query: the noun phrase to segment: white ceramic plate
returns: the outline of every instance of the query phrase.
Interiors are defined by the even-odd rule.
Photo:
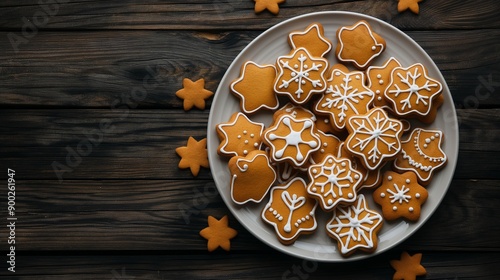
[[[273,248],[294,256],[315,261],[338,262],[356,260],[373,256],[389,249],[406,239],[425,223],[441,202],[451,182],[457,161],[458,149],[458,123],[451,95],[445,81],[436,65],[420,46],[404,33],[385,22],[369,16],[348,12],[319,12],[299,16],[285,21],[267,30],[250,43],[233,61],[220,83],[213,101],[208,123],[208,149],[211,172],[222,198],[234,216],[255,236]],[[226,159],[219,157],[217,151],[219,140],[215,130],[217,124],[228,121],[233,112],[240,111],[239,100],[230,93],[230,83],[239,77],[241,66],[248,60],[261,64],[274,64],[278,56],[289,54],[290,47],[287,41],[289,32],[304,30],[310,23],[319,22],[324,26],[326,36],[336,45],[335,33],[339,27],[353,24],[360,20],[367,20],[374,30],[386,40],[387,50],[371,64],[381,65],[392,56],[398,59],[404,67],[419,62],[427,67],[429,76],[439,80],[443,85],[444,104],[439,110],[435,122],[427,127],[443,130],[445,137],[443,148],[448,157],[448,164],[434,176],[433,180],[427,188],[429,192],[429,198],[422,208],[421,217],[417,223],[408,223],[404,221],[386,222],[379,234],[379,242],[377,250],[370,254],[358,252],[347,258],[341,256],[337,249],[337,243],[327,236],[324,226],[331,214],[323,213],[318,207],[318,230],[312,235],[302,236],[292,245],[286,246],[281,244],[275,235],[273,227],[263,222],[260,215],[262,209],[267,202],[269,194],[262,203],[239,206],[231,201],[230,192],[230,176]],[[271,119],[271,114],[261,114],[250,118],[255,121],[260,121],[268,125]],[[336,61],[332,50],[327,58],[331,64]],[[368,193],[367,200],[373,208],[378,209]]]

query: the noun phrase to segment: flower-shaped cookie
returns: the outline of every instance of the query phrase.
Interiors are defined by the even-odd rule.
[[[276,75],[276,69],[274,65],[260,65],[251,61],[247,61],[244,65],[240,75],[238,79],[231,83],[231,92],[240,99],[240,106],[243,112],[250,114],[255,112],[262,108],[273,110],[279,107],[278,99],[273,89],[274,82]]]
[[[337,31],[338,45],[337,43],[336,53],[338,60],[345,62],[352,62],[354,66],[360,69],[364,69],[369,66],[373,59],[380,55],[385,49],[386,44],[385,40],[372,30],[370,26],[367,22],[362,20],[352,26],[342,27]]]
[[[312,23],[303,31],[297,31],[289,33],[289,43],[293,50],[302,47],[308,50],[311,55],[315,57],[323,57],[332,49],[332,45],[331,41],[327,39],[324,35],[324,30],[323,26],[319,23]]]
[[[219,155],[230,156],[245,156],[251,151],[260,149],[262,144],[261,136],[265,126],[261,123],[257,123],[250,120],[247,116],[240,112],[237,112],[232,115],[228,123],[217,124],[216,129],[221,142],[218,148]]]
[[[228,219],[227,215],[218,220],[212,216],[208,216],[208,224],[209,226],[200,231],[200,235],[204,238],[208,240],[207,247],[208,251],[212,252],[219,247],[227,251],[231,250],[230,249],[230,239],[234,238],[237,234],[237,231],[233,229],[228,226]]]
[[[364,84],[365,77],[363,72],[357,71],[347,73],[338,69],[332,71],[331,76],[328,80],[326,92],[316,104],[315,111],[319,113],[328,115],[332,124],[336,130],[343,130],[347,121],[351,116],[367,113],[374,98],[374,93],[368,88]]]
[[[194,82],[187,78],[183,78],[183,88],[176,92],[176,96],[183,99],[183,106],[185,111],[189,110],[194,106],[201,110],[205,109],[205,100],[214,94],[213,92],[208,90],[204,88],[205,86],[205,79],[200,79]]]
[[[354,155],[361,159],[364,166],[370,170],[374,170],[381,166],[384,162],[393,158],[401,151],[401,142],[400,140],[403,128],[402,123],[396,119],[389,118],[386,112],[380,108],[373,108],[366,115],[355,116],[351,117],[346,125],[349,135],[345,142],[348,150]]]
[[[394,268],[395,272],[393,276],[393,280],[413,280],[417,279],[416,276],[423,276],[427,274],[426,268],[421,265],[422,254],[418,253],[411,256],[406,252],[403,252],[401,255],[400,260],[391,260],[390,265]],[[458,277],[454,278],[458,280]]]
[[[270,163],[266,152],[258,150],[250,152],[246,157],[236,156],[231,158],[228,164],[231,176],[231,182],[230,186],[231,190],[231,199],[237,204],[241,205],[251,201],[258,203],[262,201],[262,200],[276,180],[277,176],[276,172]]]
[[[438,130],[427,130],[420,128],[416,128],[406,140],[402,141],[402,151],[396,158],[394,162],[394,167],[400,171],[412,171],[416,173],[421,184],[426,185],[429,183],[435,171],[445,166],[447,161],[447,157],[441,147],[443,137],[443,133]]]
[[[382,214],[385,219],[391,221],[400,218],[404,218],[410,221],[418,221],[422,204],[427,200],[428,194],[427,190],[418,183],[416,175],[412,172],[409,171],[402,174],[390,171],[388,171],[384,173],[382,185],[374,191],[373,196],[374,201],[382,207]]]
[[[307,191],[312,197],[319,201],[321,208],[326,211],[330,211],[335,208],[339,204],[346,204],[354,202],[357,197],[357,189],[360,185],[363,179],[362,174],[353,168],[349,159],[345,158],[337,158],[329,154],[321,163],[309,166],[309,173],[310,182],[308,186]]]
[[[364,251],[371,252],[375,250],[377,246],[377,234],[383,224],[383,219],[380,214],[368,208],[364,195],[359,194],[357,199],[352,205],[339,206],[334,210],[332,219],[327,223],[326,227],[328,235],[338,241],[338,247],[341,254],[347,256],[353,253],[358,249]]]
[[[208,155],[207,149],[206,147],[207,139],[205,138],[197,142],[193,137],[189,137],[188,141],[186,146],[176,148],[176,152],[181,158],[178,167],[182,169],[190,168],[191,173],[195,176],[197,176],[201,167],[209,168]]]
[[[372,104],[376,107],[389,108],[391,107],[387,103],[385,96],[385,92],[390,83],[392,70],[397,67],[401,67],[401,64],[393,57],[389,58],[383,66],[372,66],[368,67],[366,73],[368,81],[368,88],[375,93],[375,97]]]
[[[277,61],[278,69],[278,75],[275,82],[274,89],[278,94],[287,96],[296,104],[304,104],[315,94],[323,92],[326,88],[326,84],[324,76],[329,64],[326,59],[319,57],[314,57],[304,48],[297,48],[292,54],[279,57]]]
[[[309,119],[295,119],[288,115],[282,115],[272,126],[265,130],[263,138],[264,142],[270,147],[270,154],[273,161],[278,162],[287,161],[291,162],[294,166],[299,167],[308,161],[310,154],[320,149],[321,142],[319,137],[316,132],[313,121]]]
[[[261,215],[263,220],[274,227],[280,242],[284,244],[292,244],[302,234],[309,234],[315,231],[317,227],[315,215],[315,210],[317,206],[317,202],[313,199],[309,197],[306,191],[306,184],[302,178],[297,177],[284,186],[277,186],[272,188],[270,200],[264,208]]]
[[[440,95],[442,90],[442,85],[437,81],[427,76],[426,70],[422,64],[417,63],[407,68],[399,67],[394,68],[391,74],[391,78],[390,83],[385,92],[385,97],[390,105],[394,113],[402,117],[425,116],[429,113],[433,105],[434,99]]]

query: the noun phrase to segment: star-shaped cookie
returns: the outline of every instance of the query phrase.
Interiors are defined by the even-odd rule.
[[[228,123],[221,123],[216,126],[216,130],[221,142],[218,148],[219,155],[232,157],[233,156],[247,156],[251,151],[260,149],[262,144],[261,136],[264,129],[264,124],[251,121],[246,115],[240,112],[237,112],[232,115]]]
[[[398,5],[398,12],[402,12],[408,9],[410,9],[413,13],[418,14],[419,14],[419,7],[418,3],[424,0],[399,0]]]
[[[184,78],[183,83],[183,88],[176,92],[176,96],[184,100],[183,103],[184,110],[186,111],[190,110],[194,106],[201,110],[205,109],[205,100],[214,94],[213,92],[208,90],[203,87],[205,87],[205,83],[204,79],[200,79],[194,82],[188,78]]]
[[[396,271],[393,277],[393,280],[415,280],[417,276],[422,276],[427,273],[425,268],[421,264],[422,253],[418,253],[411,256],[406,252],[403,252],[401,255],[400,260],[391,260],[390,263],[391,265]]]
[[[371,66],[367,68],[366,74],[368,81],[368,87],[375,93],[375,97],[373,102],[373,106],[385,108],[390,108],[385,98],[385,91],[389,85],[392,70],[397,67],[401,67],[401,64],[393,57],[392,57],[386,61],[383,66]]]
[[[279,13],[279,8],[278,4],[284,3],[286,1],[284,0],[254,0],[255,4],[255,5],[254,9],[255,13],[259,13],[267,9],[268,10],[275,15]]]
[[[227,215],[218,220],[210,215],[208,218],[208,227],[200,231],[200,235],[204,238],[208,240],[207,248],[210,253],[219,247],[229,252],[230,248],[230,239],[234,238],[237,234],[237,231],[233,229],[228,226],[228,219]]]
[[[206,137],[198,142],[193,137],[189,137],[188,141],[186,146],[176,148],[176,152],[181,158],[178,167],[182,169],[190,168],[191,172],[194,176],[197,176],[201,167],[209,168],[208,153],[206,147],[207,141]]]
[[[324,57],[331,49],[332,45],[331,41],[327,39],[324,35],[324,30],[323,26],[319,23],[313,23],[307,27],[305,31],[301,31],[291,32],[289,35],[289,43],[293,49],[304,47],[309,51],[312,56],[320,57]]]
[[[240,99],[240,106],[243,112],[250,114],[255,112],[262,108],[273,110],[278,108],[279,104],[278,99],[273,89],[274,81],[276,74],[276,69],[274,65],[260,65],[252,61],[248,61],[244,64],[240,77],[231,84],[231,92]]]

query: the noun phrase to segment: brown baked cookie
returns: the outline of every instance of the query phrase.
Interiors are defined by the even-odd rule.
[[[201,167],[209,168],[208,155],[207,149],[206,147],[207,139],[205,138],[197,142],[193,137],[189,137],[188,141],[186,146],[176,148],[176,152],[181,158],[178,167],[182,169],[190,168],[191,173],[195,176],[197,176]]]
[[[371,91],[375,93],[375,97],[373,101],[373,106],[377,107],[386,108],[390,108],[385,98],[385,91],[389,85],[391,78],[391,74],[393,69],[397,67],[401,67],[401,64],[394,57],[390,57],[382,66],[371,66],[366,70],[366,74],[368,82],[368,87]]]
[[[237,204],[241,205],[250,202],[260,203],[276,180],[277,176],[276,172],[270,163],[266,152],[257,150],[251,152],[246,156],[236,156],[231,158],[228,164],[231,176],[231,182],[230,187],[232,200]]]
[[[318,23],[312,23],[303,31],[295,31],[290,33],[288,41],[293,50],[302,47],[308,50],[311,55],[315,57],[324,57],[332,48],[332,44],[330,40],[324,36],[324,29],[322,24]]]
[[[373,210],[369,209],[365,198],[363,194],[359,194],[357,200],[352,204],[338,206],[333,212],[333,218],[327,223],[326,228],[328,235],[332,238],[337,240],[340,253],[344,256],[349,256],[357,250],[361,250],[367,252],[372,252],[376,250],[378,243],[377,235],[383,224],[383,219],[380,214]]]
[[[237,234],[237,231],[233,229],[228,226],[228,219],[227,215],[218,220],[212,216],[208,216],[208,227],[200,231],[200,235],[204,238],[208,240],[207,247],[208,251],[211,252],[215,250],[219,247],[227,251],[231,250],[230,249],[230,239],[234,238]]]
[[[338,151],[338,148],[341,142],[338,137],[335,136],[335,135],[323,133],[323,132],[318,130],[317,133],[320,139],[321,144],[321,148],[311,154],[310,159],[311,164],[317,164],[321,162],[329,155],[337,155]]]
[[[285,0],[254,0],[255,4],[254,8],[254,12],[257,14],[267,9],[270,12],[276,15],[279,13],[279,5],[277,5],[285,2]]]
[[[300,105],[305,103],[310,100],[313,95],[322,93],[326,88],[325,74],[328,67],[328,63],[326,59],[312,56],[305,48],[297,48],[289,55],[281,56],[277,59],[278,71],[278,75],[275,82],[274,89],[277,94],[281,95],[288,96],[293,103]]]
[[[420,128],[415,128],[406,140],[402,141],[402,146],[401,153],[396,158],[394,162],[394,168],[399,171],[413,171],[418,177],[419,182],[423,185],[429,184],[435,171],[444,167],[447,161],[447,157],[442,149],[443,133],[438,130],[428,130]]]
[[[286,114],[296,119],[304,119],[302,118],[310,119],[314,121],[316,120],[316,115],[315,117],[314,113],[300,105],[296,105],[290,102],[285,105],[276,111],[273,115],[273,121],[277,120],[282,116]]]
[[[301,234],[310,234],[316,231],[317,225],[315,214],[315,210],[317,206],[317,202],[313,199],[309,197],[306,191],[306,182],[301,178],[295,178],[284,186],[277,186],[272,188],[270,200],[264,208],[261,215],[263,220],[274,227],[276,233],[279,241],[286,245],[292,244]]]
[[[401,255],[400,260],[391,260],[390,265],[394,268],[395,272],[393,276],[393,280],[415,280],[417,276],[423,276],[427,273],[425,268],[421,264],[422,253],[415,254],[411,256],[406,252],[403,252]]]
[[[216,126],[216,130],[221,142],[218,148],[218,155],[227,156],[231,157],[236,156],[247,156],[251,151],[260,149],[262,144],[261,136],[264,129],[264,124],[251,121],[246,115],[240,112],[238,112],[233,114],[228,122],[219,124]]]
[[[362,20],[351,26],[340,27],[337,31],[337,36],[338,42],[336,50],[336,55],[339,60],[343,62],[350,62],[359,69],[366,69],[376,57],[380,55],[386,49],[386,42],[381,36],[374,32],[368,22]]]
[[[243,66],[240,75],[237,80],[231,83],[231,92],[240,99],[240,107],[242,111],[248,114],[254,113],[260,109],[263,108],[271,110],[277,109],[279,105],[278,99],[273,89],[273,86],[276,75],[276,69],[274,65],[260,65],[251,61],[247,61]]]
[[[194,106],[201,110],[205,109],[205,100],[214,94],[213,92],[205,89],[205,83],[204,79],[200,79],[194,82],[187,78],[183,78],[183,88],[176,92],[176,96],[183,99],[183,106],[185,111],[189,110]]]
[[[382,207],[382,214],[385,219],[389,221],[395,220],[399,218],[404,218],[410,221],[414,222],[419,219],[422,205],[427,200],[428,194],[427,190],[419,184],[415,173],[409,171],[402,174],[390,171],[386,171],[383,176],[383,184],[373,192],[373,200]]]

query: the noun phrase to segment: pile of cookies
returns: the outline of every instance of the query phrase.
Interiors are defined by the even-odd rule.
[[[234,113],[228,121],[217,125],[216,130],[220,140],[219,155],[227,158],[231,177],[231,198],[235,204],[260,203],[265,201],[261,216],[264,221],[274,228],[279,242],[291,245],[300,235],[314,233],[318,226],[316,211],[326,211],[332,218],[323,226],[332,239],[336,240],[341,254],[346,257],[358,250],[373,252],[377,246],[377,235],[385,221],[404,219],[413,223],[419,219],[421,207],[428,197],[426,188],[436,171],[444,166],[447,158],[441,147],[443,136],[442,131],[411,127],[411,123],[432,123],[444,101],[441,83],[428,76],[426,68],[418,63],[404,67],[394,56],[379,66],[373,64],[386,48],[386,42],[365,20],[337,29],[335,56],[339,63],[335,64],[325,58],[335,45],[324,35],[323,25],[314,22],[302,31],[291,32],[288,37],[291,52],[278,57],[274,64],[261,65],[252,61],[244,63],[239,77],[231,83],[231,93],[239,99],[241,111]],[[267,126],[251,119],[252,115],[265,110],[273,112],[273,122]],[[380,209],[370,209],[367,202],[372,198]]]

